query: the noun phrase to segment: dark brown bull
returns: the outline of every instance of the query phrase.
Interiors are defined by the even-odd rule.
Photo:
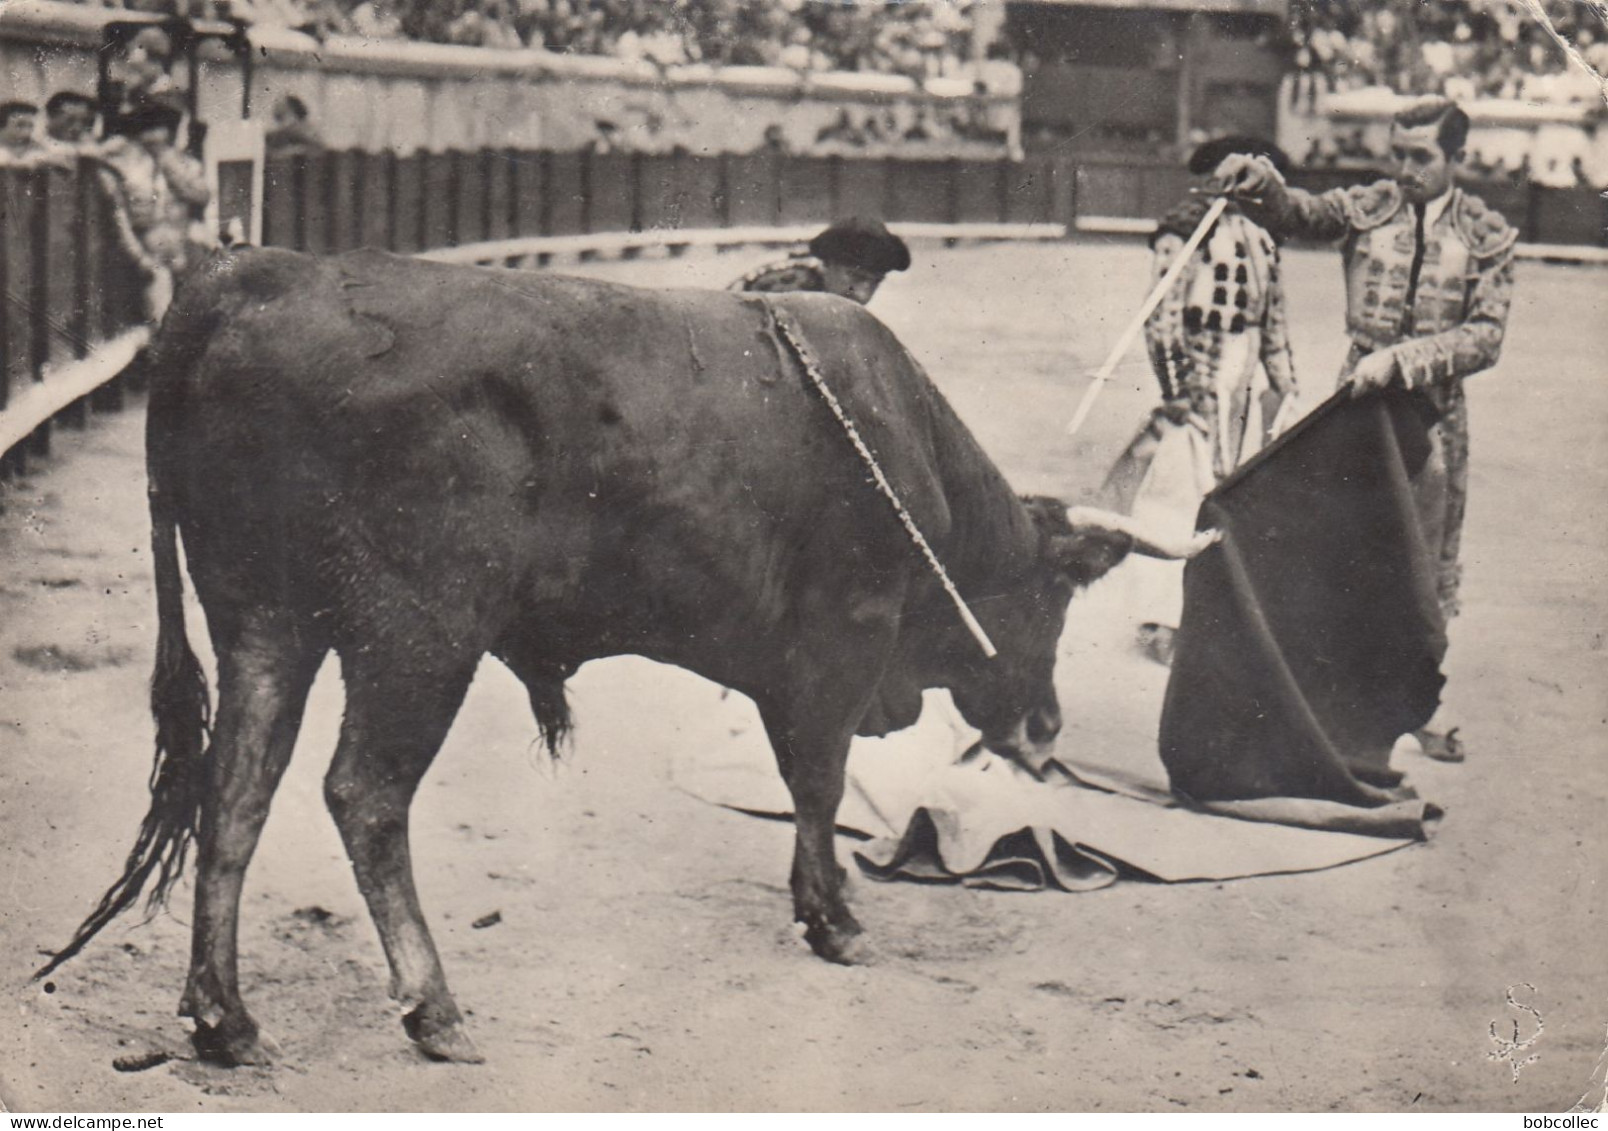
[[[1021,758],[1050,744],[1060,727],[1051,670],[1070,592],[1112,568],[1136,540],[1116,516],[1069,511],[1051,499],[1019,500],[897,339],[858,304],[819,294],[770,297],[810,343],[826,376],[1001,654],[986,660],[777,332],[766,300],[719,292],[651,291],[557,276],[439,266],[367,252],[326,260],[250,249],[216,257],[184,285],[152,348],[148,459],[160,633],[152,694],[158,736],[151,805],[123,875],[45,972],[68,959],[154,880],[151,900],[165,899],[193,836],[198,846],[192,964],[181,1006],[201,1055],[230,1065],[262,1060],[258,1029],[238,994],[236,930],[242,880],[297,733],[310,683],[329,649],[339,654],[348,703],[325,794],[385,948],[408,1034],[433,1058],[478,1060],[448,987],[414,889],[407,839],[409,802],[444,738],[483,654],[497,655],[527,686],[536,721],[551,747],[569,726],[563,683],[585,660],[628,653],[676,664],[746,694],[757,704],[797,811],[793,906],[817,955],[850,962],[860,928],[845,903],[832,837],[850,739],[913,724],[924,687],[945,687],[991,749]],[[208,728],[206,681],[185,639],[178,532],[218,659],[218,708]]]

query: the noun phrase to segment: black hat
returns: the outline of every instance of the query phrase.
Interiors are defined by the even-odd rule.
[[[863,269],[881,274],[906,270],[911,262],[908,246],[879,221],[861,218],[852,218],[835,222],[809,242],[810,253],[822,261]]]
[[[1242,154],[1250,156],[1267,156],[1281,175],[1287,175],[1291,167],[1291,161],[1279,147],[1263,139],[1251,136],[1237,135],[1212,139],[1199,146],[1190,157],[1187,170],[1193,175],[1202,175],[1211,173],[1225,157],[1234,154]]]

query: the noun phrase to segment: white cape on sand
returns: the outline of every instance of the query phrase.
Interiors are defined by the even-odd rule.
[[[977,737],[942,692],[928,692],[919,723],[884,739],[856,739],[848,763],[848,786],[838,819],[840,833],[857,839],[853,856],[873,878],[952,882],[1017,890],[1087,890],[1108,885],[1123,875],[1174,883],[1320,870],[1385,853],[1424,840],[1437,809],[1418,801],[1368,811],[1329,802],[1281,799],[1190,807],[1171,797],[1156,749],[1157,724],[1168,672],[1134,648],[1126,566],[1074,599],[1056,673],[1065,724],[1048,777],[1040,782],[990,754],[960,762]],[[617,703],[622,677],[630,682],[636,717],[668,719],[684,738],[675,748],[688,751],[671,769],[676,786],[707,802],[756,816],[786,818],[792,809],[755,708],[747,699],[673,668],[631,659],[611,662],[606,696]],[[584,671],[569,686],[579,719],[609,714],[605,702],[590,710],[587,699],[605,690]]]

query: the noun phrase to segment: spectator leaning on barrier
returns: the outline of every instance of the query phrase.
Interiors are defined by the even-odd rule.
[[[1466,113],[1452,101],[1434,96],[1396,114],[1391,133],[1393,179],[1316,195],[1288,187],[1272,163],[1263,157],[1229,156],[1216,168],[1216,181],[1242,200],[1247,212],[1276,235],[1342,241],[1351,347],[1341,378],[1357,395],[1373,387],[1402,386],[1418,394],[1439,417],[1431,432],[1432,458],[1416,485],[1425,535],[1438,566],[1438,597],[1447,621],[1458,613],[1460,538],[1467,492],[1469,431],[1463,380],[1496,364],[1501,349],[1511,300],[1516,232],[1501,215],[1453,183],[1470,125]],[[1443,761],[1461,761],[1463,756],[1453,728],[1443,731],[1444,718],[1416,734],[1426,753]]]
[[[60,155],[72,158],[94,152],[99,147],[93,133],[98,112],[94,99],[72,90],[57,91],[48,99],[45,109],[46,147]]]
[[[396,6],[383,0],[365,0],[352,9],[349,17],[354,35],[367,39],[403,39],[406,35]]]
[[[854,217],[835,223],[809,241],[808,254],[769,264],[747,274],[733,284],[731,289],[753,292],[822,291],[837,294],[863,304],[868,303],[888,273],[906,270],[912,263],[907,245],[879,221]]]
[[[0,105],[0,166],[32,166],[47,152],[35,137],[38,109],[33,103],[21,101],[8,101]]]
[[[295,94],[284,94],[276,101],[272,113],[273,127],[265,133],[265,146],[267,157],[274,158],[292,156],[320,151],[324,148],[322,140],[310,120],[310,112],[305,102]]]
[[[194,261],[208,241],[200,215],[211,197],[201,163],[181,151],[175,144],[183,113],[170,103],[158,102],[140,107],[122,117],[123,135],[105,144],[101,153],[113,176],[108,188],[115,191],[119,231],[126,249],[149,279],[146,296],[147,317],[159,321],[171,298],[174,277]]]

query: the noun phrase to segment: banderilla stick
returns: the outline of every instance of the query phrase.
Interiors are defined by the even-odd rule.
[[[1226,196],[1220,196],[1215,199],[1166,272],[1147,297],[1134,318],[1125,330],[1100,370],[1087,388],[1066,431],[1069,436],[1075,435],[1085,422],[1096,398],[1141,330],[1146,320],[1180,276],[1193,254],[1230,202]]]
[[[1223,197],[1238,201],[1255,205],[1260,205],[1264,204],[1264,198],[1257,196],[1243,196],[1231,191],[1223,191],[1197,187],[1191,187],[1188,191],[1190,195],[1200,196]]]
[[[987,659],[997,658],[997,650],[961,595],[888,479],[845,408],[827,384],[811,351],[790,317],[766,302],[774,326],[793,351],[811,382],[839,423],[869,472],[875,485],[891,506],[911,539],[937,577],[953,604],[957,613]]]

